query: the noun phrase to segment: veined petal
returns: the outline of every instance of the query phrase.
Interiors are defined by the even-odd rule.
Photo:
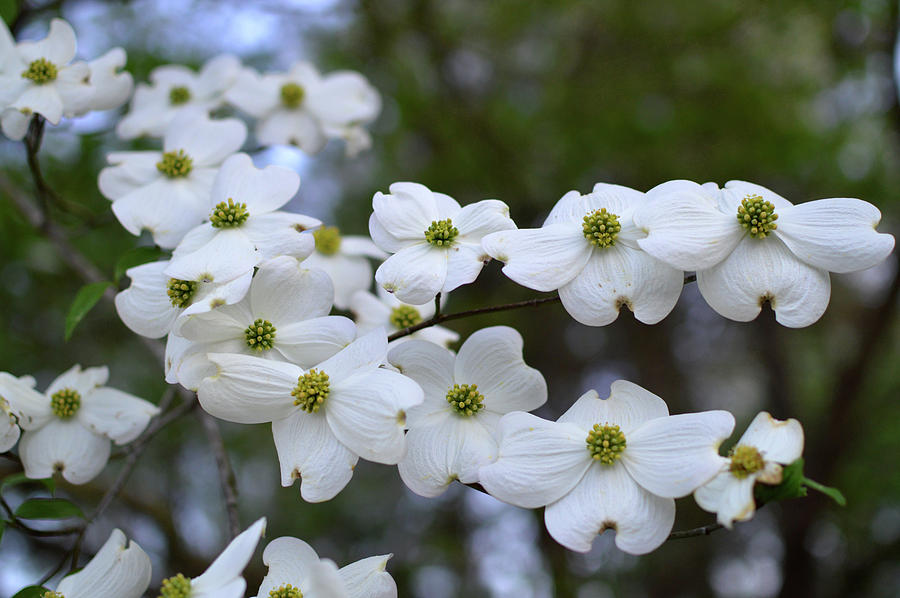
[[[425,232],[433,222],[440,219],[436,200],[431,191],[422,184],[401,182],[391,184],[389,196],[377,191],[373,198],[373,210],[379,222],[390,235],[402,240],[424,240]]]
[[[47,121],[54,125],[58,124],[62,116],[63,110],[63,103],[56,85],[31,85],[25,88],[21,95],[9,107],[21,112],[29,113],[34,112],[40,114],[45,117]]]
[[[814,267],[832,272],[844,273],[867,269],[883,261],[893,250],[895,241],[892,235],[877,232],[875,228],[881,220],[881,213],[874,205],[858,199],[844,198],[831,198],[802,203],[777,212],[779,217],[775,234],[799,258]]]
[[[763,186],[750,182],[738,180],[731,180],[726,183],[722,189],[722,203],[732,208],[735,212],[743,199],[749,196],[758,195],[773,204],[777,212],[783,210],[792,206],[792,203],[780,195]]]
[[[314,250],[315,244],[313,235],[307,231],[320,225],[321,221],[304,215],[278,211],[250,217],[248,221],[241,229],[259,250],[260,261],[284,255],[289,256],[302,260],[308,257]]]
[[[134,440],[147,426],[151,418],[159,414],[159,409],[150,402],[124,392],[108,387],[100,387],[82,397],[81,406],[76,414],[77,419],[87,428],[98,434],[106,436],[120,445]]]
[[[804,434],[802,426],[796,419],[778,420],[774,418],[768,413],[763,411],[756,416],[738,442],[738,445],[748,445],[758,449],[766,461],[773,461],[785,465],[792,463],[802,455],[804,444]]]
[[[79,571],[62,579],[55,591],[68,598],[140,598],[148,587],[151,579],[151,563],[149,557],[134,540],[129,543],[123,533],[118,529],[114,529],[109,538],[93,558]]]
[[[192,303],[182,312],[181,322],[187,320],[188,316],[206,313],[224,305],[233,305],[239,303],[248,293],[253,277],[253,271],[249,270],[244,274],[233,280],[222,284],[208,283],[201,282]],[[179,320],[172,329],[178,332],[180,327]]]
[[[558,422],[568,422],[580,426],[586,435],[593,425],[607,423],[619,425],[627,439],[631,431],[648,421],[669,415],[667,405],[661,398],[633,383],[623,380],[617,380],[612,383],[609,398],[601,399],[596,391],[592,390],[585,393],[559,418]]]
[[[244,275],[260,261],[260,252],[240,229],[225,229],[216,231],[207,242],[194,252],[180,254],[175,252],[169,265],[165,272],[168,276],[183,280],[215,282],[226,282]],[[197,229],[212,228],[209,224],[205,224]]]
[[[191,580],[191,593],[203,593],[218,596],[223,595],[216,591],[228,585],[241,576],[243,571],[255,552],[258,543],[265,532],[266,524],[266,518],[261,518],[232,540],[228,545],[203,574]]]
[[[357,291],[352,295],[349,308],[352,313],[361,335],[375,328],[380,327],[386,328],[391,325],[389,321],[392,308],[383,302],[378,297],[367,291]]]
[[[319,561],[319,557],[311,546],[296,538],[283,536],[271,541],[266,547],[263,553],[263,562],[268,568],[267,574],[264,578],[257,594],[258,598],[268,598],[271,591],[287,584],[297,587],[306,595],[308,591],[307,582],[315,573],[315,568]]]
[[[300,185],[300,177],[295,171],[274,164],[261,169],[256,168],[248,154],[240,153],[233,155],[223,163],[214,184],[212,195],[214,204],[232,199],[236,203],[245,203],[251,217],[275,211],[285,204],[293,197]]]
[[[483,487],[494,497],[514,505],[526,508],[536,508],[557,501],[578,484],[593,462],[586,446],[586,435],[580,428],[571,424],[548,421],[524,412],[512,412],[502,417],[499,424],[500,442],[498,458],[495,462],[480,469],[478,476]]]
[[[167,128],[164,140],[164,151],[169,152],[183,150],[193,161],[194,167],[202,167],[217,166],[241,148],[247,136],[246,125],[238,119],[230,118],[213,120],[209,118],[206,111],[198,107],[180,111]]]
[[[584,267],[591,255],[592,246],[585,238],[580,226],[569,224],[554,224],[538,229],[521,229],[496,232],[482,238],[482,246],[489,255],[505,263],[503,273],[519,284],[540,291],[551,291],[559,288],[573,279]]]
[[[269,320],[277,325],[289,323],[327,315],[331,308],[333,293],[332,281],[324,271],[307,269],[297,259],[287,256],[279,256],[260,264],[250,291],[250,301],[254,316]]]
[[[383,329],[377,329],[360,337],[338,353],[318,365],[317,369],[324,371],[328,374],[332,385],[357,374],[370,371],[376,368],[385,361],[387,354],[387,338]]]
[[[726,260],[709,270],[697,271],[697,281],[700,292],[712,308],[721,315],[736,321],[750,321],[758,316],[763,303],[767,300],[775,312],[777,321],[787,327],[796,328],[808,326],[819,319],[827,307],[830,297],[830,278],[827,272],[810,266],[796,257],[779,238],[770,236],[764,239],[755,239],[748,237],[740,243]]]
[[[356,337],[356,327],[350,319],[342,316],[325,316],[296,322],[283,326],[277,326],[275,349],[289,361],[307,369],[330,358],[353,342]]]
[[[221,419],[238,423],[262,423],[275,421],[287,417],[297,410],[290,393],[296,387],[298,378],[304,372],[295,365],[246,355],[210,353],[207,358],[218,367],[219,373],[203,380],[198,389],[198,398],[204,410]]]
[[[328,256],[313,252],[303,263],[303,267],[320,270],[327,274],[334,289],[334,306],[339,309],[349,309],[351,297],[358,291],[370,289],[373,277],[373,268],[366,257],[349,257],[340,254]]]
[[[144,264],[130,269],[125,273],[131,280],[131,286],[115,296],[116,311],[126,326],[136,333],[149,338],[159,338],[168,334],[182,310],[174,306],[167,294],[168,278],[163,272],[168,265],[168,261],[160,261]]]
[[[445,348],[423,340],[411,340],[390,349],[387,361],[399,370],[402,374],[411,378],[423,389],[426,398],[437,398],[446,403],[444,399],[448,391],[453,385],[454,356],[452,352]]]
[[[404,248],[380,265],[375,274],[376,282],[397,297],[401,301],[415,305],[421,305],[431,300],[442,289],[447,278],[449,250],[445,248],[436,248],[424,242]]]
[[[339,570],[340,577],[344,584],[348,595],[352,598],[397,598],[397,586],[390,574],[385,571],[388,559],[393,555],[381,555],[366,558],[347,565]]]
[[[101,170],[98,179],[98,186],[102,194],[110,200],[116,200],[160,178],[161,174],[155,165],[163,158],[161,152],[153,151],[140,151],[138,152],[119,152],[106,155],[108,162],[112,165]]]
[[[753,495],[753,488],[757,477],[753,475],[742,478],[738,478],[725,470],[717,475],[705,485],[697,489],[694,493],[694,497],[698,505],[706,511],[716,513],[718,522],[728,529],[732,529],[734,521],[746,521],[753,517],[755,510],[755,503]]]
[[[111,450],[111,444],[108,438],[93,433],[76,420],[65,421],[54,418],[41,428],[23,433],[19,443],[19,453],[27,478],[40,479],[51,477],[55,472],[61,472],[64,479],[73,484],[84,484],[97,476],[107,464]]]
[[[68,370],[60,375],[50,384],[45,392],[46,396],[50,397],[58,391],[67,388],[75,390],[84,397],[95,389],[106,384],[108,377],[108,369],[106,366],[85,368],[83,371],[80,365],[76,364]]]
[[[609,528],[616,531],[615,541],[618,548],[631,554],[646,554],[657,548],[666,540],[674,524],[675,506],[673,499],[659,497],[645,490],[632,480],[622,465],[605,466],[596,464],[591,467],[577,486],[558,501],[548,505],[545,511],[545,524],[550,535],[563,546],[578,552],[588,552],[596,535]]]
[[[153,234],[154,241],[162,247],[168,249],[175,248],[193,228],[199,226],[208,213],[205,203],[206,199],[204,193],[190,180],[173,180],[166,178],[158,178],[145,186],[136,188],[128,194],[113,201],[112,210],[119,222],[132,234],[139,235],[144,228]]]
[[[388,232],[378,219],[377,215],[373,212],[370,216],[368,221],[369,233],[377,247],[386,252],[395,253],[406,247],[420,242],[422,240],[417,238],[415,240],[399,239]]]
[[[448,253],[447,274],[440,292],[446,295],[460,286],[473,282],[480,273],[486,263],[490,262],[491,257],[485,253],[480,244],[456,241],[450,248],[444,250]]]
[[[488,234],[499,231],[516,229],[516,225],[509,215],[509,207],[504,202],[497,200],[484,200],[464,206],[453,219],[453,223],[459,231],[459,239],[469,241],[480,245],[481,238]]]
[[[51,410],[49,397],[39,392],[34,389],[35,380],[30,377],[24,377],[18,378],[6,372],[0,372],[0,399],[7,401],[10,411],[17,417],[19,426],[26,430],[38,429],[43,426],[54,417]],[[6,416],[5,409],[1,415]]]

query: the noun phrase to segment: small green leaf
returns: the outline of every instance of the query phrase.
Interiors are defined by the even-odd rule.
[[[162,250],[156,246],[142,246],[131,249],[120,257],[116,264],[114,274],[114,281],[118,283],[127,270],[133,267],[154,261],[162,255]]]
[[[49,591],[45,588],[41,586],[27,586],[15,594],[12,598],[39,598]]]
[[[760,504],[773,502],[806,496],[806,489],[803,485],[804,478],[803,473],[804,460],[801,457],[789,465],[784,467],[782,471],[782,482],[775,486],[757,483],[754,488],[756,499]]]
[[[38,483],[44,485],[52,495],[55,490],[55,482],[53,478],[35,479],[27,478],[24,473],[20,472],[5,477],[0,484],[0,491],[12,486],[30,483]]]
[[[108,281],[87,284],[79,290],[71,306],[65,322],[65,340],[68,341],[77,325],[84,317],[96,304],[100,299],[104,293],[113,283]]]
[[[829,497],[842,507],[846,506],[846,499],[840,490],[836,488],[823,485],[819,483],[804,477],[802,481],[803,485],[809,488],[811,488]]]
[[[61,519],[73,517],[82,517],[84,516],[80,508],[76,505],[68,500],[56,498],[36,498],[27,500],[16,509],[14,514],[18,517],[24,519]]]
[[[0,18],[2,18],[8,26],[12,25],[18,15],[19,9],[19,3],[15,0],[0,0]]]

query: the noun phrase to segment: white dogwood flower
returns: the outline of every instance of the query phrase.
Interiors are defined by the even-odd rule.
[[[383,259],[387,256],[366,236],[342,236],[337,227],[330,226],[319,228],[313,231],[315,242],[315,251],[305,260],[304,265],[309,268],[317,268],[326,272],[332,280],[334,287],[334,305],[339,309],[345,310],[349,308],[353,294],[358,291],[369,289],[372,281],[373,269],[368,258]]]
[[[17,420],[8,402],[2,395],[2,382],[0,382],[0,452],[4,452],[9,450],[18,442],[20,435],[20,429],[17,424]],[[35,379],[29,376],[19,377],[18,382],[32,388],[35,386]],[[7,377],[15,378],[6,373],[0,373],[0,381]]]
[[[721,189],[711,182],[704,185],[680,180],[661,184],[648,192],[648,199],[634,215],[635,225],[647,234],[637,242],[645,251],[679,269],[696,271],[699,290],[711,307],[721,315],[736,321],[750,321],[757,317],[763,304],[769,302],[779,323],[789,327],[805,327],[817,321],[825,311],[830,297],[830,272],[845,273],[869,268],[884,260],[894,248],[894,237],[875,231],[882,215],[875,206],[859,199],[843,198],[822,199],[795,205],[765,187],[742,181],[730,181]]]
[[[491,257],[481,247],[482,237],[495,231],[515,229],[515,223],[510,219],[507,204],[497,200],[483,200],[461,208],[454,199],[444,194],[431,191],[422,184],[403,182],[391,184],[389,196],[377,191],[373,198],[373,213],[369,220],[370,235],[377,246],[392,255],[376,270],[376,282],[403,302],[420,305],[432,300],[438,292],[445,294],[462,285],[473,282]]]
[[[670,416],[664,400],[630,382],[620,380],[612,383],[610,398],[603,400],[594,389],[584,394],[556,423],[526,413],[512,412],[500,420],[500,449],[497,461],[480,469],[480,482],[491,495],[517,506],[534,508],[546,505],[545,524],[552,538],[573,551],[588,552],[596,535],[607,529],[616,530],[615,543],[621,550],[634,554],[646,554],[662,544],[670,532],[675,519],[675,498],[686,496],[717,474],[723,465],[717,447],[733,431],[734,417],[723,410]]]
[[[218,284],[204,280],[182,280],[171,278],[164,273],[170,262],[166,260],[147,263],[128,269],[125,274],[132,280],[130,286],[116,295],[115,304],[118,315],[126,325],[137,334],[151,338],[160,338],[171,331],[179,317],[206,312],[223,305],[231,305],[243,299],[250,287],[253,276],[252,269],[235,279],[223,284]]]
[[[408,409],[422,402],[422,390],[412,379],[378,366],[386,360],[387,342],[384,330],[377,330],[358,339],[334,356],[306,371],[293,364],[236,354],[210,354],[209,359],[218,366],[218,372],[201,383],[198,394],[201,406],[209,413],[224,420],[240,423],[272,423],[272,430],[281,468],[282,486],[289,487],[297,478],[301,478],[301,497],[310,502],[320,502],[332,499],[350,480],[359,456],[378,463],[395,464],[401,460],[406,449],[404,430]]]
[[[26,476],[35,479],[49,478],[56,472],[61,472],[64,479],[74,484],[84,484],[100,473],[107,463],[110,453],[110,439],[120,445],[134,440],[146,427],[150,419],[159,412],[158,408],[149,402],[121,391],[104,386],[108,378],[108,368],[96,367],[83,370],[77,364],[53,381],[43,395],[35,390],[31,378],[16,378],[8,374],[0,374],[0,395],[5,398],[23,431],[19,444],[19,451]]]
[[[202,574],[195,578],[189,578],[180,573],[174,576],[164,579],[160,591],[160,598],[241,598],[245,595],[246,583],[242,573],[255,552],[258,542],[265,533],[266,519],[261,518],[232,540],[226,548]]]
[[[166,273],[170,277],[182,280],[206,280],[223,283],[243,275],[265,260],[284,255],[302,259],[308,257],[314,248],[314,236],[303,232],[322,224],[319,220],[304,215],[277,211],[292,198],[300,185],[300,178],[293,170],[273,165],[260,169],[256,168],[247,154],[238,153],[225,160],[215,179],[212,191],[212,207],[208,222],[191,229],[175,250]]]
[[[200,109],[189,109],[181,112],[166,130],[162,151],[115,152],[106,157],[111,166],[101,170],[98,180],[99,189],[103,195],[112,201],[112,210],[121,224],[132,234],[139,236],[144,229],[151,231],[155,244],[167,249],[175,248],[188,231],[201,224],[208,218],[214,206],[211,194],[218,170],[224,161],[240,149],[246,137],[246,127],[241,121],[234,119],[212,120]]]
[[[407,454],[397,467],[406,486],[419,495],[433,497],[443,493],[452,482],[457,479],[465,484],[477,482],[479,468],[494,461],[497,456],[497,423],[503,415],[512,411],[530,411],[542,405],[547,399],[547,386],[539,371],[526,365],[522,356],[523,341],[519,333],[510,327],[497,326],[478,330],[465,341],[456,355],[446,349],[425,341],[411,341],[395,347],[389,353],[388,362],[421,386],[424,392],[424,402],[408,412]]]
[[[717,513],[717,521],[728,529],[732,528],[734,521],[746,521],[752,518],[755,512],[754,487],[757,482],[774,485],[780,484],[782,480],[782,466],[791,464],[802,456],[804,441],[804,433],[801,425],[796,419],[776,420],[768,412],[761,412],[754,419],[732,450],[724,465],[724,470],[706,484],[694,491],[694,497],[700,507],[707,511]]]
[[[121,70],[126,65],[127,57],[124,49],[117,47],[111,49],[101,56],[88,62],[90,73],[89,83],[93,92],[86,110],[109,110],[117,108],[125,103],[130,97],[134,87],[133,76],[126,71]]]
[[[391,575],[385,571],[386,564],[392,555],[373,556],[350,564],[340,569],[330,559],[321,559],[310,545],[294,537],[279,537],[267,545],[263,554],[263,562],[268,567],[268,571],[260,586],[255,598],[269,598],[275,596],[279,598],[392,598],[397,597],[397,587]]]
[[[254,131],[260,145],[294,145],[311,154],[320,151],[329,138],[348,138],[348,153],[359,151],[368,143],[359,140],[359,135],[368,136],[362,125],[375,119],[381,108],[380,95],[361,74],[350,71],[339,71],[321,76],[311,64],[299,61],[286,73],[267,73],[261,75],[251,69],[243,69],[233,85],[226,94],[226,101],[259,120]]]
[[[206,357],[207,353],[238,353],[289,362],[308,368],[330,357],[351,343],[356,338],[356,327],[350,319],[342,316],[330,316],[333,292],[329,277],[323,271],[306,269],[299,261],[286,255],[262,263],[250,286],[250,290],[242,300],[232,305],[223,305],[213,310],[186,316],[177,333],[191,343],[180,356],[181,362],[176,368],[179,382],[187,388],[196,389],[204,377],[214,374],[216,368]]]
[[[572,190],[558,201],[540,228],[503,231],[486,236],[482,242],[485,252],[504,263],[503,273],[519,284],[540,291],[558,290],[561,301],[567,312],[578,322],[592,326],[603,326],[615,321],[623,305],[631,310],[639,321],[648,324],[658,323],[675,307],[683,286],[683,273],[642,251],[636,243],[641,234],[632,224],[632,213],[644,200],[644,194],[628,187],[599,183],[587,195]]]
[[[154,137],[162,136],[175,117],[185,108],[198,107],[207,113],[223,105],[225,91],[232,85],[241,68],[240,62],[235,56],[224,54],[215,57],[206,62],[198,73],[182,65],[166,65],[155,68],[149,75],[151,84],[138,83],[128,112],[118,123],[116,130],[120,138],[130,139],[146,135]]]
[[[433,301],[422,305],[411,305],[400,301],[393,295],[378,286],[375,296],[367,291],[357,291],[352,297],[348,308],[353,314],[360,335],[378,328],[384,328],[389,335],[400,330],[427,320],[434,316],[435,309]],[[459,334],[449,329],[439,326],[431,326],[415,332],[408,336],[392,341],[392,345],[412,339],[420,339],[445,347],[459,339]]]
[[[44,598],[139,598],[143,595],[150,583],[152,574],[150,558],[136,542],[127,540],[124,534],[118,529],[114,529],[109,538],[93,558],[80,571],[62,578],[55,591],[45,592]]]

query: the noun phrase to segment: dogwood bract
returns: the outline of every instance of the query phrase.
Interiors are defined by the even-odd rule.
[[[702,509],[717,514],[717,521],[728,529],[732,528],[734,521],[746,521],[753,517],[755,510],[753,489],[757,482],[774,485],[780,484],[782,480],[782,465],[788,465],[799,459],[803,452],[804,434],[801,424],[796,419],[776,420],[768,412],[761,412],[756,416],[730,453],[725,465],[725,470],[694,492],[694,498]]]
[[[211,193],[218,170],[223,161],[240,149],[246,137],[246,127],[241,121],[234,119],[210,120],[202,109],[183,110],[165,131],[162,151],[115,152],[106,157],[111,166],[101,170],[98,181],[101,193],[112,201],[112,210],[121,224],[134,235],[139,235],[143,229],[151,231],[155,244],[168,249],[175,248],[187,232],[204,222],[215,204],[211,201]]]
[[[62,578],[55,591],[43,593],[45,598],[140,598],[146,590],[151,580],[151,562],[148,556],[135,541],[128,542],[124,534],[118,529],[114,529],[109,538],[91,560],[80,571]]]
[[[281,467],[282,485],[286,487],[301,478],[301,497],[310,502],[319,502],[332,499],[350,480],[359,456],[378,463],[395,464],[402,459],[406,449],[404,430],[408,409],[422,402],[422,390],[412,379],[378,366],[386,360],[387,342],[384,330],[376,330],[358,339],[337,354],[307,371],[293,364],[236,354],[211,354],[207,356],[218,368],[218,373],[203,380],[198,390],[199,402],[207,412],[222,419],[239,423],[257,423],[272,422],[272,430]]]
[[[539,371],[526,365],[522,356],[523,340],[516,330],[502,325],[478,330],[464,342],[457,355],[442,347],[422,340],[409,341],[393,348],[388,355],[388,362],[421,386],[424,392],[424,402],[408,412],[407,454],[397,467],[406,486],[421,496],[432,497],[441,494],[456,478],[465,484],[478,482],[478,468],[494,461],[497,456],[497,423],[504,414],[513,411],[531,411],[547,401],[547,386]]]
[[[33,379],[0,374],[0,395],[6,399],[23,432],[19,445],[19,453],[26,476],[33,479],[47,478],[58,472],[72,484],[84,484],[100,473],[107,463],[110,453],[110,439],[121,445],[135,439],[159,411],[153,404],[124,392],[104,386],[108,378],[108,369],[104,367],[88,368],[82,371],[80,365],[75,365],[53,381],[43,394],[33,389]]]
[[[370,289],[372,281],[373,269],[368,258],[383,259],[387,256],[366,236],[342,236],[337,227],[330,226],[319,228],[313,231],[315,242],[315,251],[305,260],[304,265],[309,268],[317,268],[326,272],[332,280],[334,287],[334,305],[339,309],[345,310],[349,308],[353,294],[358,291]]]
[[[10,450],[17,442],[20,436],[20,428],[18,427],[16,417],[12,412],[9,404],[2,395],[2,391],[0,391],[0,452],[4,452]],[[23,377],[19,379],[22,383],[32,387],[36,384],[32,377]],[[4,373],[0,373],[0,381],[10,374]],[[0,382],[0,388],[2,388],[2,382]]]
[[[445,294],[460,286],[474,281],[490,257],[481,247],[482,236],[500,230],[515,229],[515,223],[510,219],[507,204],[497,200],[483,200],[461,208],[454,199],[444,194],[431,191],[422,184],[402,182],[392,184],[388,195],[377,192],[373,198],[373,213],[369,220],[370,235],[377,246],[392,255],[377,269],[375,276],[377,282],[401,301],[415,305],[420,305],[432,300],[438,292]]]
[[[623,305],[631,310],[637,319],[648,324],[658,323],[674,308],[683,287],[683,273],[642,251],[636,243],[641,233],[632,223],[632,213],[644,200],[644,193],[622,186],[599,183],[585,196],[574,190],[563,196],[551,211],[541,228],[504,231],[486,236],[481,243],[489,255],[505,263],[503,273],[521,285],[541,291],[558,290],[562,304],[573,318],[586,325],[603,326],[615,321]]]
[[[389,335],[400,330],[427,320],[434,316],[435,308],[433,302],[416,306],[404,303],[380,287],[376,289],[377,296],[365,291],[358,291],[352,296],[349,307],[361,335],[377,328],[384,328]],[[445,347],[459,339],[458,333],[440,326],[430,326],[395,340],[392,344],[404,342],[410,339],[420,339]]]
[[[661,184],[648,192],[648,199],[634,215],[635,225],[647,234],[636,242],[643,250],[677,268],[696,271],[699,290],[711,307],[721,315],[736,321],[750,321],[757,317],[763,304],[768,302],[774,311],[778,322],[789,327],[805,327],[817,321],[825,311],[830,297],[830,272],[846,273],[872,267],[886,258],[894,248],[894,237],[874,230],[881,218],[880,211],[870,203],[853,198],[829,198],[795,205],[765,187],[742,181],[730,181],[721,190],[714,183],[701,184],[679,180]]]
[[[608,529],[616,530],[615,543],[621,550],[634,554],[648,553],[663,543],[670,532],[675,518],[675,498],[685,496],[715,476],[723,465],[717,447],[733,431],[734,417],[724,410],[670,416],[664,400],[632,383],[620,379],[612,384],[609,399],[601,399],[595,390],[588,391],[554,423],[520,411],[507,414],[500,420],[500,447],[497,461],[480,469],[480,483],[491,495],[517,506],[534,508],[546,505],[545,522],[549,534],[564,547],[581,552],[588,552],[596,535]]]

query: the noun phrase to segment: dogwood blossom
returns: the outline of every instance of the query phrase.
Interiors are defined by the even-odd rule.
[[[195,578],[189,578],[180,573],[163,580],[159,598],[242,598],[245,594],[246,582],[241,575],[253,555],[259,541],[265,532],[266,518],[261,518],[232,540],[226,548],[202,574]]]
[[[681,180],[664,183],[648,192],[648,199],[634,215],[635,225],[647,234],[636,242],[643,250],[679,269],[696,271],[699,290],[711,307],[721,315],[736,321],[750,321],[757,317],[763,304],[768,302],[780,323],[789,327],[805,327],[817,321],[825,311],[830,297],[829,271],[843,273],[866,269],[884,260],[894,248],[894,237],[875,231],[882,215],[875,206],[859,199],[843,198],[822,199],[795,205],[765,187],[742,181],[730,181],[720,190],[713,182],[703,185]]]
[[[259,588],[256,598],[268,598],[272,596],[301,596],[309,598],[397,598],[397,587],[391,575],[384,570],[391,555],[373,556],[350,564],[340,569],[329,559],[320,559],[314,549],[306,543],[294,537],[280,537],[268,544],[263,554],[263,563],[268,566],[268,571]]]
[[[148,556],[136,542],[127,540],[124,534],[118,529],[114,529],[109,538],[93,558],[79,571],[63,578],[54,592],[46,592],[44,596],[50,595],[54,598],[140,598],[146,590],[151,580],[151,562]]]
[[[353,294],[358,291],[370,289],[373,270],[368,258],[383,259],[387,256],[368,237],[358,236],[342,236],[337,227],[330,226],[316,229],[313,233],[315,241],[315,250],[304,262],[305,267],[321,269],[326,272],[332,280],[334,287],[334,305],[339,309],[345,310],[349,308]]]
[[[310,367],[330,357],[351,343],[356,338],[356,327],[350,319],[342,316],[330,316],[333,293],[330,278],[320,270],[308,270],[294,258],[282,256],[261,264],[244,299],[232,305],[223,305],[213,310],[187,316],[177,332],[191,343],[181,355],[181,364],[176,366],[178,381],[187,388],[196,389],[204,377],[215,373],[216,368],[206,357],[207,353],[238,353],[294,363],[304,368]]]
[[[282,485],[286,487],[301,478],[301,497],[310,502],[319,502],[332,499],[350,480],[359,456],[378,463],[395,464],[402,459],[406,449],[404,431],[407,410],[423,401],[422,389],[412,380],[398,373],[378,367],[386,360],[387,342],[384,330],[376,330],[360,338],[332,357],[307,371],[293,364],[236,354],[209,354],[209,359],[219,367],[218,373],[203,380],[198,390],[199,403],[209,413],[222,419],[239,423],[257,423],[272,422],[272,430],[281,467]]]
[[[20,430],[17,424],[16,418],[12,412],[8,402],[7,402],[0,393],[0,452],[4,452],[10,450],[17,442],[20,436]],[[35,383],[34,379],[30,377],[23,377],[18,379],[23,383],[33,387]],[[6,373],[0,373],[0,380],[10,375]],[[0,382],[0,388],[2,388],[2,382]]]
[[[225,96],[228,102],[259,120],[254,131],[260,145],[294,145],[311,154],[319,152],[330,137],[348,139],[347,153],[353,154],[369,145],[368,134],[362,125],[374,120],[381,108],[380,95],[361,74],[350,71],[339,71],[321,76],[311,64],[299,61],[286,73],[267,73],[262,75],[251,69],[243,69]]]
[[[761,412],[756,416],[730,453],[724,468],[718,475],[694,492],[695,500],[704,510],[717,513],[717,521],[730,530],[734,521],[746,521],[753,517],[755,510],[753,490],[756,482],[775,485],[782,482],[782,466],[792,463],[802,455],[804,443],[804,433],[800,423],[796,419],[776,420],[768,412]]]
[[[225,160],[240,149],[246,137],[246,127],[241,121],[234,119],[212,120],[198,108],[181,111],[166,130],[162,151],[115,152],[106,156],[111,166],[101,170],[98,181],[101,193],[112,201],[112,209],[121,224],[132,234],[139,235],[143,229],[151,231],[155,244],[168,249],[175,248],[188,231],[204,222],[215,205],[210,198],[218,169]]]
[[[734,427],[733,415],[722,410],[671,416],[663,399],[628,381],[614,381],[609,398],[602,400],[594,389],[584,394],[556,423],[526,413],[512,412],[500,420],[500,449],[497,461],[480,469],[480,483],[491,495],[517,506],[534,508],[546,505],[545,522],[548,532],[558,542],[573,551],[588,552],[596,535],[607,529],[616,530],[615,543],[621,550],[634,554],[648,553],[663,543],[670,532],[675,518],[675,498],[685,496],[715,476],[723,465],[717,449]]]
[[[423,305],[412,305],[401,302],[393,295],[378,286],[375,295],[366,291],[358,291],[352,296],[349,306],[361,335],[377,328],[383,328],[390,334],[432,318],[435,311],[434,303],[430,302]],[[392,344],[400,343],[412,339],[420,339],[445,347],[459,339],[459,334],[442,326],[431,326],[415,332],[408,336],[397,339]]]
[[[88,82],[93,92],[87,107],[88,110],[109,110],[117,108],[122,105],[130,98],[134,85],[133,77],[129,72],[120,70],[126,65],[127,57],[124,49],[117,47],[110,50],[98,58],[88,62],[90,77]]]
[[[383,250],[393,254],[376,270],[376,282],[403,302],[420,305],[432,300],[438,292],[445,294],[462,285],[473,282],[491,257],[481,247],[482,237],[495,231],[515,229],[515,223],[509,218],[509,209],[504,202],[496,200],[483,200],[461,208],[454,199],[444,194],[431,191],[422,184],[402,182],[391,184],[389,196],[377,191],[373,198],[373,213],[369,220],[369,232],[375,244]]]
[[[130,139],[146,135],[157,137],[163,135],[174,118],[185,108],[198,107],[207,113],[223,105],[225,91],[232,85],[241,68],[240,62],[235,56],[224,54],[215,57],[206,62],[198,73],[182,65],[166,65],[155,68],[149,75],[151,84],[138,83],[128,112],[119,122],[115,131],[122,139]]]
[[[478,330],[465,341],[456,355],[446,349],[425,341],[410,341],[394,348],[389,353],[388,362],[420,385],[424,392],[424,402],[408,412],[407,454],[398,465],[400,475],[407,487],[419,495],[430,497],[441,495],[456,478],[464,484],[478,482],[478,468],[494,461],[497,456],[497,424],[503,415],[515,410],[530,411],[542,405],[547,399],[547,386],[539,371],[526,365],[522,357],[523,340],[517,331],[504,325]]]
[[[318,220],[304,215],[277,211],[293,197],[300,184],[299,176],[293,171],[282,167],[271,165],[261,169],[256,168],[247,154],[238,153],[225,160],[215,179],[212,192],[212,210],[207,223],[197,226],[188,233],[173,253],[172,260],[165,273],[169,276],[181,280],[204,280],[223,283],[243,275],[265,260],[282,255],[292,256],[301,259],[308,257],[314,248],[314,236],[303,232],[322,224]]]
[[[588,195],[571,190],[556,203],[541,228],[503,231],[486,236],[482,242],[485,252],[504,263],[503,273],[519,284],[540,291],[558,290],[562,305],[574,319],[586,325],[603,326],[615,321],[623,305],[631,310],[639,321],[649,324],[658,323],[675,307],[683,286],[683,273],[642,251],[636,243],[642,233],[632,224],[632,213],[644,200],[644,194],[628,187],[598,183]]]
[[[34,381],[30,377],[16,378],[8,374],[0,374],[0,395],[5,398],[23,431],[19,444],[19,452],[26,476],[33,479],[44,479],[60,471],[64,479],[74,484],[84,484],[100,473],[107,463],[110,453],[110,439],[120,445],[134,440],[146,427],[150,419],[159,412],[158,408],[149,402],[118,390],[104,386],[108,378],[108,369],[104,367],[88,368],[82,371],[80,365],[75,365],[53,381],[43,394],[33,389]]]

